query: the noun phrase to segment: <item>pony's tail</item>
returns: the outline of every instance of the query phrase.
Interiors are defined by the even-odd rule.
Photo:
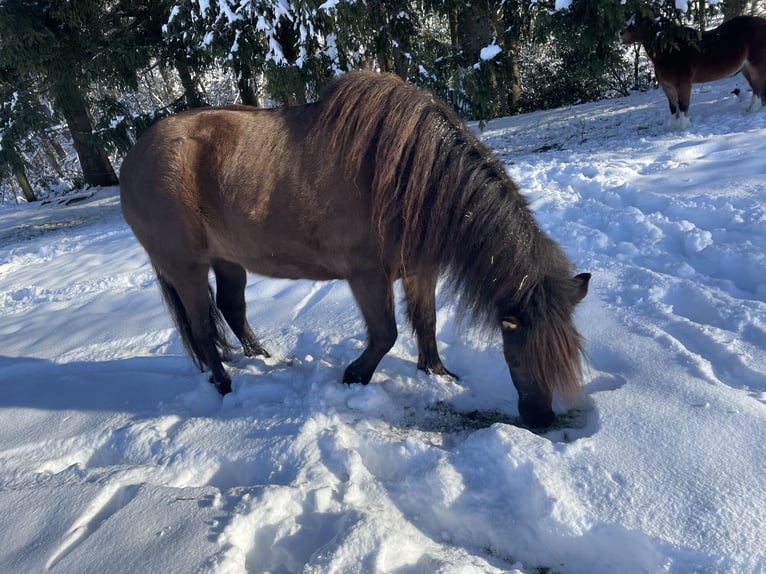
[[[202,371],[208,365],[202,350],[193,335],[187,312],[175,287],[155,268],[157,278],[162,298],[169,311],[175,325],[181,337],[183,345],[196,367]],[[213,340],[222,360],[227,361],[231,359],[232,349],[225,337],[225,323],[220,311],[215,303],[212,288],[209,287],[209,303],[208,307],[210,323],[213,330]]]

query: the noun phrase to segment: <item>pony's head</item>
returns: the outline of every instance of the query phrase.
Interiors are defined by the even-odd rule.
[[[500,309],[500,322],[503,339],[504,354],[514,384],[518,392],[518,407],[522,419],[529,427],[536,428],[548,426],[553,422],[552,400],[554,391],[558,390],[571,398],[581,392],[583,344],[573,322],[574,309],[587,293],[590,273],[583,273],[571,278],[546,277],[530,288],[525,288],[523,279],[518,291],[524,291],[524,297]]]
[[[625,44],[642,43],[650,56],[654,54],[671,52],[679,49],[683,44],[692,44],[698,39],[696,30],[683,26],[678,12],[670,8],[657,14],[651,7],[646,6],[632,14],[619,34],[621,42]]]
[[[652,15],[641,12],[636,12],[631,15],[626,22],[625,26],[619,33],[620,40],[624,44],[630,44],[647,41],[651,33],[651,29],[654,22]]]

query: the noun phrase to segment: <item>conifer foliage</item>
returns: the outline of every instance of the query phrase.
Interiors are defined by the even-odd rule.
[[[34,183],[46,173],[67,174],[61,163],[67,149],[75,151],[83,184],[112,186],[117,180],[113,166],[146,127],[164,115],[192,107],[233,103],[263,106],[300,103],[314,100],[331,77],[355,68],[369,68],[397,74],[440,95],[467,119],[477,120],[626,93],[631,85],[631,55],[616,39],[630,11],[644,7],[679,17],[679,0],[619,3],[612,0],[42,0],[1,0],[0,5],[0,186],[19,188],[27,200],[34,198]],[[701,0],[690,1],[686,14],[710,14],[711,7]]]

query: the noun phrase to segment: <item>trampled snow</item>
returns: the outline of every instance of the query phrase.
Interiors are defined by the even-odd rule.
[[[400,319],[400,338],[367,387],[341,385],[342,371],[364,345],[365,333],[346,284],[250,278],[247,293],[251,322],[274,359],[234,358],[233,393],[221,399],[188,359],[160,299],[152,270],[120,214],[117,189],[102,189],[81,203],[0,207],[0,571],[19,573],[154,572],[567,573],[708,572],[755,573],[766,569],[766,111],[748,115],[749,90],[740,76],[694,89],[689,130],[668,131],[666,105],[661,91],[489,122],[482,135],[528,196],[540,223],[565,249],[580,270],[593,272],[591,290],[576,315],[590,355],[584,403],[576,409],[557,403],[560,421],[540,435],[518,426],[517,398],[497,340],[488,340],[455,325],[451,295],[441,292],[438,339],[446,366],[462,377],[455,383],[415,371],[416,342]]]

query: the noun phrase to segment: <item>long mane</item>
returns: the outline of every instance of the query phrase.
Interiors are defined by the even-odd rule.
[[[525,199],[498,161],[447,105],[426,92],[404,82],[396,76],[356,71],[340,77],[326,89],[315,128],[319,133],[330,134],[330,156],[343,159],[347,173],[357,174],[367,166],[374,166],[370,184],[373,218],[383,243],[400,244],[403,266],[415,268],[424,265],[440,265],[449,285],[460,294],[459,310],[470,315],[484,327],[496,328],[498,303],[511,306],[524,304],[542,285],[543,278],[570,278],[571,264],[556,244],[539,229]]]
[[[653,11],[649,8],[644,8],[642,12],[633,13],[625,26],[632,27],[636,30],[638,40],[642,43],[650,58],[654,58],[678,52],[691,50],[699,53],[704,52],[706,46],[715,36],[710,34],[713,30],[704,31],[701,38],[698,31],[693,28],[681,25],[668,18],[656,17]]]

